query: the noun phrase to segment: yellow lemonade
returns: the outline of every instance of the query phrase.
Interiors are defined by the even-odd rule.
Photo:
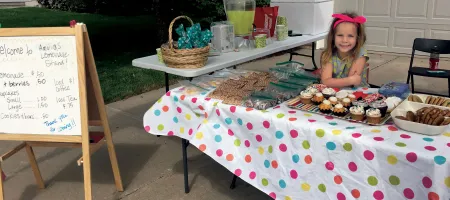
[[[246,35],[250,34],[251,30],[252,30],[253,26],[255,12],[256,11],[253,10],[249,11],[227,11],[227,15],[228,19],[234,26],[235,35]]]

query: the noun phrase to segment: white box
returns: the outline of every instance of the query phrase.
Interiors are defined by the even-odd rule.
[[[234,45],[235,47],[234,40],[234,36],[235,38],[234,31],[234,27],[233,25],[225,24],[219,24],[211,26],[211,32],[213,33],[214,37],[213,37],[211,42],[213,48],[221,52],[221,53],[225,53],[234,51]]]
[[[334,7],[334,0],[271,0],[271,6],[279,6],[279,10],[278,15],[285,16],[287,17],[288,28],[293,31],[293,33],[297,34],[316,35],[322,33],[327,32],[330,26],[332,20],[332,16]]]

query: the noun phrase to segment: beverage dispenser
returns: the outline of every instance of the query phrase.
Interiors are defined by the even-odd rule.
[[[225,8],[226,13],[228,21],[230,21],[234,26],[235,36],[246,36],[250,35],[253,28],[253,24],[254,20],[256,3],[255,0],[224,0]]]

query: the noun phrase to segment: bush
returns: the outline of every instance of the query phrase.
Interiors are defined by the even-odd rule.
[[[76,12],[85,13],[94,13],[110,15],[142,15],[149,14],[152,8],[153,4],[153,0],[88,0],[37,0],[40,5],[47,8],[52,9],[56,9],[64,11]]]

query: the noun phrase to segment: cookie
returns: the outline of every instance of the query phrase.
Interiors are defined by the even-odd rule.
[[[450,118],[445,119],[440,125],[442,126],[445,126],[450,124]]]
[[[431,98],[433,97],[429,96],[426,98],[426,99],[425,103],[428,104],[430,104]]]
[[[423,102],[420,97],[419,97],[415,95],[413,95],[413,98],[412,98],[414,102],[423,103]]]
[[[402,120],[409,121],[406,117],[402,116],[396,116],[395,118]]]
[[[439,116],[435,119],[434,119],[431,125],[436,126],[441,124],[445,119],[443,116]]]
[[[435,105],[436,105],[436,101],[439,99],[436,97],[431,97],[430,104]]]
[[[410,121],[414,122],[416,117],[414,113],[412,111],[408,111],[406,114],[406,118],[409,122]]]
[[[440,105],[446,107],[448,104],[449,106],[450,100],[450,99],[447,99]]]
[[[446,100],[446,99],[441,97],[440,100],[437,105],[439,106],[443,106],[442,105]]]

